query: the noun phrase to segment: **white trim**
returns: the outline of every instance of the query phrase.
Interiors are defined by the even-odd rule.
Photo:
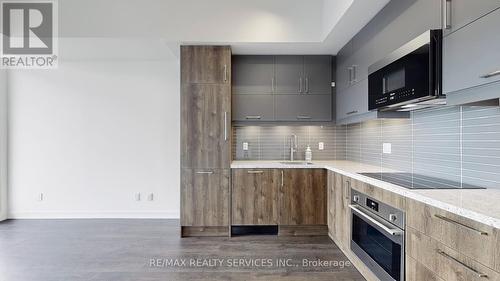
[[[163,211],[153,212],[147,211],[143,212],[139,211],[135,212],[126,211],[110,212],[74,212],[52,211],[42,211],[38,212],[10,212],[8,216],[9,219],[180,219],[180,211]]]
[[[7,114],[8,107],[7,102],[8,104],[7,71],[5,70],[0,70],[0,137],[0,221],[5,220],[7,217],[8,208],[7,203],[7,184],[8,186],[7,177],[7,142],[8,124],[7,126],[8,112]]]

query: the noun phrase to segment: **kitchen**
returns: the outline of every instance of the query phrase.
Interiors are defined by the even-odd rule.
[[[231,46],[181,46],[182,137],[181,232],[182,237],[266,235],[289,236],[329,236],[367,280],[483,280],[500,278],[497,265],[499,241],[497,211],[493,198],[499,197],[498,184],[499,88],[498,55],[492,46],[499,46],[498,37],[488,32],[499,18],[499,1],[418,1],[409,7],[391,1],[335,55],[259,55],[231,54]],[[212,141],[197,141],[205,135]],[[216,69],[221,73],[205,72]],[[220,138],[211,139],[214,133]]]
[[[134,0],[8,1],[0,0],[2,18],[0,60],[0,281],[104,280],[290,280],[425,281],[500,280],[500,84],[500,0],[253,0],[142,0]],[[28,55],[56,61],[45,66],[1,64],[6,57],[21,58],[24,46],[39,45]],[[48,30],[51,24],[51,35],[39,35]]]

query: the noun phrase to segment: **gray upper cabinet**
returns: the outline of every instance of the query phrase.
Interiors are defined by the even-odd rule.
[[[300,122],[315,121],[332,121],[332,95],[275,95],[276,103],[276,119],[282,121],[296,121]]]
[[[233,94],[272,94],[275,86],[274,82],[274,56],[254,56],[235,56],[232,62],[233,72],[239,75],[233,76],[232,87]]]
[[[233,112],[232,115],[234,121],[275,121],[274,106],[274,96],[267,94],[258,94],[251,95],[239,94],[237,95],[233,95],[232,100],[232,108]]]
[[[331,85],[332,75],[332,56],[304,56],[304,93],[309,94],[327,95],[331,95],[332,91]]]
[[[255,122],[264,121],[295,121],[299,122],[316,121],[332,121],[333,104],[332,97],[332,56],[326,55],[314,55],[309,56],[287,55],[283,56],[233,56],[233,115],[233,121]]]
[[[337,95],[337,103],[336,114],[337,120],[342,120],[354,116],[362,114],[368,113],[368,81],[369,80],[365,79],[349,88]]]
[[[302,94],[305,90],[305,80],[303,75],[304,56],[276,56],[275,58],[276,66],[275,64],[276,74],[275,72],[276,80],[276,94]]]
[[[444,30],[445,36],[467,25],[496,9],[500,8],[500,0],[478,0],[474,1],[468,0],[443,0],[443,20]]]
[[[500,9],[479,19],[473,23],[451,34],[444,39],[443,64],[443,90],[445,94],[449,95],[459,91],[487,84],[491,87],[491,83],[500,81],[500,37],[497,30],[500,25]],[[494,91],[496,97],[500,96],[500,86],[497,85]]]

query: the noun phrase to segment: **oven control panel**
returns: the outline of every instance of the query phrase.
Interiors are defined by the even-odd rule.
[[[351,188],[351,204],[359,206],[382,218],[386,221],[391,223],[397,226],[403,230],[405,226],[405,219],[404,212],[368,196],[365,194]]]

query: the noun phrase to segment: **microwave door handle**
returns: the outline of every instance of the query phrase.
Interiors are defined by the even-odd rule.
[[[357,205],[349,205],[349,207],[352,211],[361,216],[372,224],[378,227],[388,234],[392,235],[393,236],[398,236],[403,234],[403,230],[397,229],[392,229],[386,226],[371,216],[367,214],[361,210],[359,208]]]

